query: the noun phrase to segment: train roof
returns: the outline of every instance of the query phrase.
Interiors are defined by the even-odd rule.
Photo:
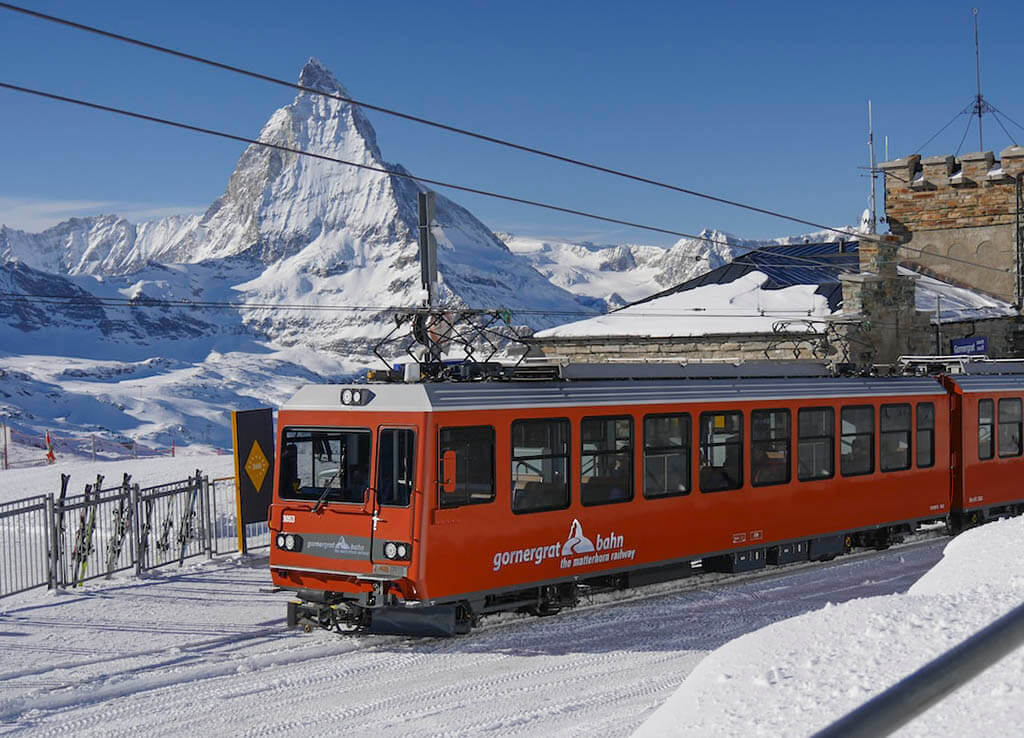
[[[1024,390],[1024,375],[1018,374],[984,374],[982,375],[953,375],[949,378],[965,393],[974,393],[1020,391]]]
[[[945,391],[935,377],[858,378],[832,377],[795,377],[791,378],[648,380],[606,380],[575,382],[448,382],[403,384],[305,385],[281,409],[286,411],[303,410],[340,410],[432,412],[437,411],[516,408],[643,405],[679,403],[733,403],[740,401],[855,398],[944,395]],[[342,405],[341,396],[345,389],[362,391],[364,402],[360,405]]]

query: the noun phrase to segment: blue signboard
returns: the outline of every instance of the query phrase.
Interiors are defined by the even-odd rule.
[[[987,354],[988,350],[987,337],[983,336],[973,336],[971,337],[951,340],[951,354],[956,355]]]

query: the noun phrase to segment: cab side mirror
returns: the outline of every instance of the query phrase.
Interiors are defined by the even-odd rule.
[[[441,487],[444,494],[453,494],[456,490],[456,454],[454,450],[447,450],[442,455],[442,472]]]

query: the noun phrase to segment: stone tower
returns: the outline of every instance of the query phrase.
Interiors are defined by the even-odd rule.
[[[1019,213],[1019,190],[1024,169],[1024,147],[1012,146],[1003,150],[998,161],[991,151],[965,154],[958,158],[950,155],[922,158],[917,154],[881,164],[885,182],[885,209],[890,231],[905,243],[899,255],[901,261],[946,280],[988,293],[1012,303],[1020,302],[1016,278],[1019,269],[1017,254],[1018,227],[1024,224],[1024,214]]]

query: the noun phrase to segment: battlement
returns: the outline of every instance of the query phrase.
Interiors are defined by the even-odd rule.
[[[885,180],[885,207],[891,233],[905,237],[918,231],[957,228],[965,228],[1008,224],[1014,222],[1016,215],[1016,196],[1015,181],[1024,171],[1024,147],[1012,146],[1001,151],[999,160],[991,151],[964,154],[958,158],[951,155],[923,157],[916,154],[880,164]]]
[[[923,157],[916,154],[880,164],[885,182],[885,211],[890,233],[905,244],[898,256],[900,261],[925,268],[941,278],[952,279],[1011,302],[1016,299],[1013,272],[1015,261],[1015,226],[1018,216],[1017,183],[1024,178],[1024,147],[1012,146],[1002,150],[998,160],[992,151],[970,153],[957,157],[951,155]]]

